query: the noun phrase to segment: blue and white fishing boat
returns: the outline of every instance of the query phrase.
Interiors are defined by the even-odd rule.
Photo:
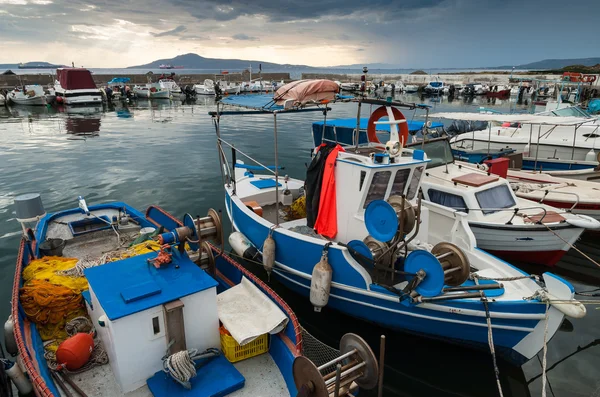
[[[414,110],[419,105],[369,99],[358,99],[358,126],[362,106],[378,106],[369,119],[367,130],[368,143],[360,144],[357,130],[352,146],[320,144],[308,168],[306,181],[281,176],[278,161],[277,123],[287,113],[314,110],[327,112],[327,104],[335,98],[335,93],[304,96],[310,82],[303,82],[303,87],[283,86],[274,96],[225,98],[217,104],[217,110],[212,112],[225,182],[225,203],[234,229],[241,232],[229,240],[239,253],[246,247],[255,247],[261,252],[266,271],[291,289],[309,298],[316,310],[326,307],[400,331],[407,331],[473,346],[487,346],[492,339],[496,351],[517,361],[526,361],[538,353],[555,333],[566,315],[577,317],[585,316],[585,307],[575,300],[573,286],[559,277],[547,272],[539,280],[479,249],[463,212],[432,203],[421,203],[418,194],[425,168],[429,161],[423,151],[403,148],[409,136],[407,123],[400,109]],[[274,122],[275,165],[241,163],[237,158],[253,159],[224,137],[228,130],[222,124],[223,118],[251,112],[272,114]],[[306,216],[282,220],[281,208],[300,208],[302,200],[306,200]],[[391,127],[390,140],[384,145],[378,142],[375,132],[383,124]],[[231,158],[224,153],[231,147]]]
[[[367,344],[359,337],[349,334],[343,337],[339,351],[329,348],[329,357],[343,365],[355,360],[348,375],[332,383],[324,372],[332,363],[314,363],[302,355],[303,337],[307,337],[289,306],[265,284],[207,241],[220,242],[222,230],[218,213],[212,210],[204,218],[186,215],[182,222],[160,208],[152,206],[142,213],[122,202],[117,202],[88,206],[80,196],[78,208],[46,214],[38,194],[16,197],[16,212],[24,233],[18,252],[12,300],[12,317],[5,325],[7,351],[19,357],[19,363],[8,368],[22,396],[33,390],[37,396],[56,397],[83,389],[86,396],[225,396],[295,396],[309,382],[331,391],[336,387],[343,397],[361,387],[372,388],[379,379],[378,363]],[[323,397],[330,394],[317,393],[310,396]]]

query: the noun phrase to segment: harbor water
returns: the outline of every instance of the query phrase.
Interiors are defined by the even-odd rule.
[[[180,218],[187,212],[193,215],[206,213],[208,208],[224,209],[224,199],[215,139],[215,130],[208,112],[215,109],[213,98],[200,98],[191,104],[178,101],[143,101],[92,108],[0,107],[0,320],[8,317],[15,264],[21,229],[15,218],[13,200],[16,195],[31,192],[40,192],[47,212],[76,207],[78,196],[84,196],[88,205],[112,201],[123,201],[141,210],[152,204],[160,206]],[[309,301],[286,290],[272,280],[273,286],[296,312],[302,325],[314,336],[336,348],[343,333],[354,332],[364,337],[378,354],[379,335],[387,335],[384,396],[497,396],[498,392],[490,354],[414,335],[391,331],[343,315],[326,308],[320,313],[315,313]],[[566,321],[548,345],[548,396],[600,396],[600,345],[600,313],[595,306],[588,306],[588,315],[582,319]],[[311,123],[323,119],[319,112],[283,115],[278,117],[279,161],[290,177],[303,178],[312,147]],[[228,139],[243,151],[267,165],[273,162],[274,144],[271,115],[248,115],[223,118],[221,125]],[[505,396],[540,396],[542,387],[541,377],[542,353],[521,367],[499,360],[500,379]],[[415,97],[399,97],[410,102],[425,102],[438,111],[477,111],[480,106],[503,111],[528,111],[529,105],[499,99],[475,98],[471,100],[423,99]],[[572,281],[577,291],[590,291],[600,286],[600,270],[584,262],[580,254],[571,251],[560,264],[557,273]],[[356,117],[355,104],[333,104],[328,119]],[[595,259],[599,259],[600,246],[596,236],[586,236],[577,244]],[[527,265],[525,271],[542,273],[545,269]],[[405,111],[405,117],[421,120],[420,116]],[[246,264],[262,276],[261,269]],[[369,396],[377,393],[360,393]]]

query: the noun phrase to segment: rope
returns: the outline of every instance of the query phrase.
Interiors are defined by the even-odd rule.
[[[189,384],[190,379],[197,375],[195,364],[191,357],[197,355],[197,349],[189,349],[191,350],[186,350],[175,353],[167,357],[163,362],[163,371],[168,374],[176,380],[184,385]]]
[[[487,277],[478,275],[475,273],[471,273],[469,277],[470,280],[477,280],[475,279],[484,280],[506,281],[515,281],[525,279],[532,279],[538,281],[539,281],[539,276],[535,275],[531,275],[519,276],[502,278],[494,277]]]
[[[491,317],[489,309],[487,297],[485,295],[483,290],[480,290],[481,296],[481,300],[484,306],[486,315],[486,320],[488,331],[488,343],[492,357],[494,369],[495,376],[499,394],[500,397],[503,397],[503,393],[500,380],[499,371],[497,364],[496,356],[495,352],[495,348],[493,340]],[[480,285],[479,284],[477,276],[475,276],[474,281],[476,285]]]
[[[546,379],[547,373],[546,375],[547,359],[547,339],[549,314],[550,304],[546,303],[545,323],[544,334],[544,339],[542,361],[542,392],[541,396],[546,397]]]

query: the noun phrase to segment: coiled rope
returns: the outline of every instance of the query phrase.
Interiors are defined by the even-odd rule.
[[[186,350],[175,353],[167,357],[163,362],[163,370],[180,383],[187,387],[186,384],[189,384],[190,379],[196,376],[197,374],[194,361],[191,359],[198,353],[197,349],[189,349],[191,350]]]

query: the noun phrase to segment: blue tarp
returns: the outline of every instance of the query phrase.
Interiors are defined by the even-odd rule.
[[[274,103],[272,94],[261,94],[259,95],[245,95],[229,96],[221,100],[221,103],[227,105],[241,107],[254,110],[266,111],[270,111],[283,110],[283,106],[277,105]]]
[[[356,118],[350,118],[346,119],[339,119],[327,120],[326,125],[324,139],[332,141],[336,141],[337,135],[337,142],[349,145],[353,145],[353,133],[356,126]],[[315,146],[321,145],[321,139],[323,132],[323,121],[314,122],[312,127],[313,131],[313,137]],[[368,123],[368,118],[360,118],[360,127],[359,144],[368,143],[366,131]],[[407,120],[407,124],[410,132],[415,133],[423,129],[424,121],[411,121]],[[378,125],[376,130],[384,132],[390,132],[390,125]],[[443,127],[443,124],[438,122],[432,122],[431,128]],[[379,121],[387,120],[387,118],[383,118]]]
[[[106,84],[122,84],[126,83],[130,81],[130,78],[124,77],[115,77]]]

